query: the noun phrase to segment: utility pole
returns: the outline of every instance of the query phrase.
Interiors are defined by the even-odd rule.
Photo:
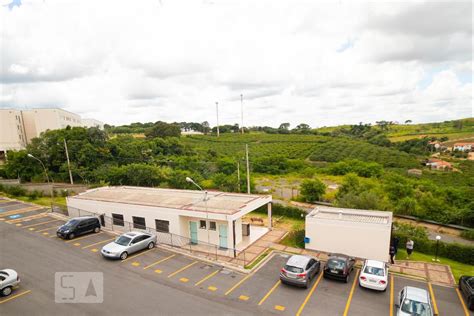
[[[68,167],[69,174],[70,180],[71,185],[75,184],[73,183],[73,179],[71,170],[69,157],[67,145],[66,139],[64,139],[64,144],[66,155]]]
[[[249,161],[248,144],[246,144],[246,162],[247,178],[247,193],[250,194],[250,178],[249,165]]]
[[[241,162],[237,161],[237,170],[238,186],[238,190],[239,194],[241,192],[240,173],[240,163]]]
[[[243,116],[243,94],[239,95],[241,96],[241,133],[244,134]]]
[[[221,136],[220,135],[219,130],[219,115],[218,106],[218,102],[216,102],[216,107],[217,123],[217,137]]]

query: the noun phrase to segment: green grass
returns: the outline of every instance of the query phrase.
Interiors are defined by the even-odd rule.
[[[265,253],[263,253],[252,262],[244,267],[246,269],[251,269],[261,262],[263,259],[267,257],[271,250],[269,249],[268,249],[263,252]]]
[[[19,200],[44,206],[50,207],[51,205],[51,198],[49,197],[41,197],[36,199],[32,199],[28,197],[24,196],[14,196],[3,194],[5,193],[0,193],[0,195],[7,196],[10,198]],[[54,203],[66,207],[66,198],[64,197],[55,197],[54,199]]]
[[[449,265],[451,269],[455,279],[456,283],[461,275],[472,275],[474,271],[474,267],[471,265],[461,263],[442,257],[437,257],[440,261],[436,263]],[[421,253],[414,251],[410,257],[409,261],[417,261],[433,263],[432,258],[433,260],[434,256]],[[403,249],[399,249],[397,255],[396,260],[407,260],[407,252]]]

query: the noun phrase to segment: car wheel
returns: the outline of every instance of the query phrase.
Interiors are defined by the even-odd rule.
[[[358,284],[361,289],[363,287],[359,281]]]
[[[148,245],[148,249],[150,249],[154,248],[155,245],[154,242],[150,242]]]
[[[381,291],[383,292],[386,292],[387,288],[385,288]]]
[[[94,233],[99,233],[100,232],[100,228],[98,227],[97,226],[94,230]]]
[[[4,296],[8,296],[12,293],[12,289],[11,287],[7,287],[2,290],[2,295]]]
[[[349,279],[349,275],[347,275],[344,280],[345,283],[348,283]]]
[[[75,237],[74,233],[70,233],[72,234],[69,234],[68,239],[74,239]]]
[[[122,260],[124,260],[128,257],[128,253],[127,252],[123,252],[120,256],[121,261]]]

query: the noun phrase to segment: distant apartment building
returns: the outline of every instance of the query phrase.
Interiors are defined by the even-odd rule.
[[[95,127],[102,130],[104,129],[104,123],[100,121],[93,119],[85,118],[81,120],[83,121],[82,122],[83,126],[88,128]]]
[[[474,149],[474,142],[467,142],[465,143],[455,143],[453,146],[453,150],[464,151],[472,151],[470,150]]]
[[[92,127],[85,124],[79,115],[57,108],[51,108],[47,109],[31,109],[27,110],[9,109],[0,109],[0,160],[4,159],[7,150],[22,150],[34,137],[39,137],[41,133],[50,130],[64,129],[68,126],[75,127]],[[103,123],[93,119],[92,125],[103,129]]]

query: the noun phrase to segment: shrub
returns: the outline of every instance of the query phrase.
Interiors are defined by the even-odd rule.
[[[326,190],[326,186],[321,180],[317,179],[308,180],[310,179],[308,179],[303,181],[300,188],[301,190],[301,195],[306,202],[312,202],[320,200],[321,198],[324,194]]]
[[[272,214],[273,216],[277,215],[279,216],[283,216],[296,219],[301,219],[305,217],[307,213],[303,210],[295,207],[287,206],[280,204],[273,203],[272,206]],[[255,212],[266,214],[267,214],[267,206],[265,205],[255,210]]]

